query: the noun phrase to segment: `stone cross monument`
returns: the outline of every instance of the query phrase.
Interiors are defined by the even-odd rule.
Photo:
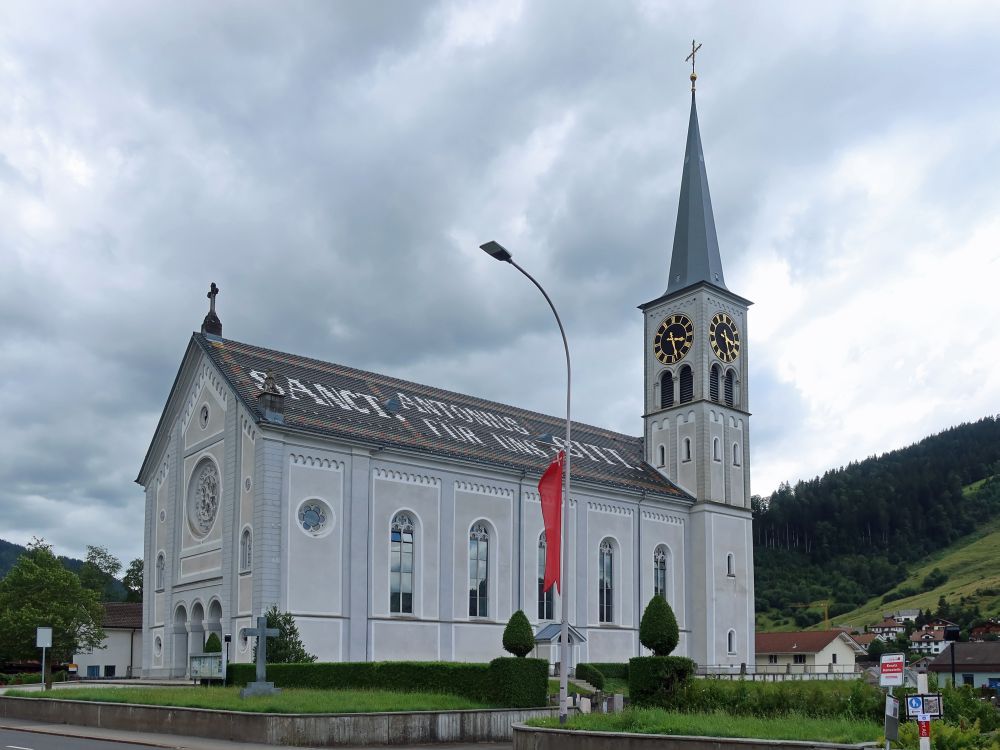
[[[279,693],[280,689],[274,687],[274,683],[266,681],[266,646],[268,637],[276,637],[281,633],[277,628],[267,628],[267,618],[263,616],[257,616],[257,628],[241,628],[240,637],[257,637],[256,662],[256,680],[250,683],[240,691],[241,698],[265,695],[271,695]]]

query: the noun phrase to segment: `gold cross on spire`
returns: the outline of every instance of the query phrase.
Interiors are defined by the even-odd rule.
[[[696,44],[695,40],[692,40],[692,51],[684,61],[690,61],[692,66],[692,71],[690,77],[692,84],[692,92],[695,92],[695,84],[697,77],[695,70],[695,59],[697,51],[701,48],[702,44]]]

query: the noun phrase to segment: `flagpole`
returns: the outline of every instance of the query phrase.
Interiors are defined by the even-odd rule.
[[[496,259],[508,262],[532,282],[543,295],[554,315],[563,341],[566,361],[566,409],[565,432],[565,466],[561,537],[562,563],[559,578],[559,590],[561,601],[559,706],[559,724],[566,724],[568,716],[568,675],[570,659],[568,620],[569,604],[565,574],[569,567],[568,529],[570,488],[571,442],[571,361],[567,338],[559,315],[551,299],[540,283],[523,268],[512,260],[511,254],[497,242],[491,241],[479,247]]]

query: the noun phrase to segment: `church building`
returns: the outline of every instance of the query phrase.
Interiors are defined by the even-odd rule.
[[[222,337],[213,284],[210,309],[199,332],[192,335],[136,481],[145,489],[145,586],[141,670],[144,677],[184,677],[190,655],[201,652],[209,633],[233,634],[231,660],[250,662],[253,644],[237,635],[272,605],[293,614],[305,646],[322,661],[425,660],[487,661],[502,654],[501,634],[511,613],[523,608],[538,633],[561,617],[559,595],[540,590],[546,552],[537,481],[562,447],[573,456],[568,543],[571,564],[564,577],[570,604],[569,623],[579,636],[572,662],[621,662],[644,652],[637,633],[642,612],[653,595],[664,595],[676,613],[682,636],[675,654],[691,657],[701,668],[730,670],[755,663],[753,562],[749,481],[747,300],[729,290],[724,280],[692,87],[691,109],[674,241],[665,293],[639,306],[644,320],[643,340],[635,345],[644,362],[644,412],[641,438],[575,422],[570,446],[561,439],[565,419]]]

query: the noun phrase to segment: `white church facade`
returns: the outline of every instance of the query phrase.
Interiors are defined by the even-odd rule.
[[[230,659],[250,662],[253,645],[236,635],[271,605],[293,614],[306,648],[324,662],[399,659],[485,661],[502,654],[501,633],[511,613],[522,608],[538,631],[561,616],[558,595],[539,593],[545,550],[537,481],[560,447],[572,454],[573,482],[568,523],[571,566],[565,575],[572,626],[585,638],[574,650],[574,661],[620,662],[643,652],[637,633],[642,612],[654,593],[668,598],[682,631],[678,650],[703,666],[731,669],[755,663],[746,337],[747,302],[725,287],[693,98],[687,148],[667,292],[640,307],[644,316],[645,408],[641,438],[574,422],[572,445],[540,436],[561,434],[564,420],[469,396],[227,339],[215,311],[215,286],[211,312],[188,346],[137,480],[145,490],[145,585],[141,673],[147,677],[182,677],[211,632],[234,634]]]

